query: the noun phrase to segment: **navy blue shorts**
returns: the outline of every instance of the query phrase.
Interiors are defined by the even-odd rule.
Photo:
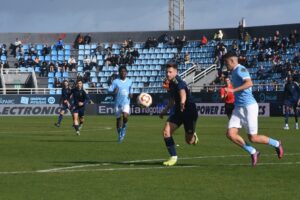
[[[194,134],[196,128],[196,124],[198,116],[198,113],[195,104],[190,104],[184,111],[184,112],[176,111],[169,117],[167,121],[176,124],[179,128],[183,123],[185,131],[188,134]]]
[[[297,104],[298,102],[294,100],[289,99],[285,99],[284,101],[284,105],[286,106],[293,107],[297,107]]]
[[[80,117],[83,117],[84,116],[85,108],[83,107],[79,107],[81,108],[77,108],[73,109],[73,113],[78,113],[79,118]]]

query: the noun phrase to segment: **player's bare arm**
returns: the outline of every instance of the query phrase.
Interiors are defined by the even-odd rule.
[[[181,112],[183,112],[185,108],[186,98],[186,91],[183,89],[182,89],[179,91],[180,97],[181,102],[180,100],[180,106]]]

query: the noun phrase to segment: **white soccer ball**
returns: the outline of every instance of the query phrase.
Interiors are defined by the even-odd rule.
[[[142,93],[138,95],[137,100],[137,104],[142,107],[147,107],[151,106],[152,102],[152,98],[150,94],[146,93]]]

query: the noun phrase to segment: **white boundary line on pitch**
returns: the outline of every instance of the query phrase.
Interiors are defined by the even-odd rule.
[[[20,131],[14,131],[4,130],[6,131],[1,131],[0,133],[15,133],[22,134],[26,135],[26,133],[40,133],[42,132],[37,130],[27,131],[20,133]],[[96,128],[90,129],[86,128],[88,129],[83,129],[83,131],[99,131],[97,130],[102,131],[100,130],[105,131],[112,130],[112,127],[105,127],[101,128]],[[46,132],[48,133],[56,133],[65,132],[69,130],[72,130],[71,126],[70,129],[66,130],[67,129],[57,130],[52,131],[50,130]],[[58,127],[57,129],[59,129]]]
[[[4,172],[0,172],[0,175],[15,174],[23,174],[46,173],[57,173],[72,172],[105,171],[115,171],[144,170],[156,169],[179,168],[195,168],[204,167],[202,166],[179,166],[167,167],[163,166],[153,167],[137,167],[115,168],[93,169],[79,169],[81,168],[92,167],[103,166],[107,166],[113,164],[111,163],[103,163],[99,164],[94,164],[78,165],[66,167],[47,169],[43,170],[27,171],[18,171]],[[249,157],[249,155],[221,155],[217,156],[205,156],[191,157],[187,157],[179,158],[179,160],[203,159],[210,158],[218,158],[241,157]],[[118,162],[121,164],[131,164],[145,162],[162,161],[166,159],[149,159],[147,160],[137,160]],[[256,165],[296,165],[300,164],[300,160],[295,162],[291,162],[271,163],[259,163]],[[215,165],[211,165],[214,166],[248,166],[251,164],[217,164]],[[285,156],[295,156],[300,155],[300,153],[286,153]],[[271,156],[275,156],[277,154],[266,154],[261,156],[267,157]]]

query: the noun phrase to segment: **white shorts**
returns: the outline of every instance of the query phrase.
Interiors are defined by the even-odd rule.
[[[126,104],[128,105],[120,105],[115,107],[115,114],[117,118],[120,118],[123,112],[126,113],[130,114],[130,105]]]
[[[249,135],[257,134],[258,132],[258,105],[257,103],[242,107],[240,106],[235,106],[233,113],[229,121],[228,128],[241,128],[244,126],[243,125],[247,127],[247,131]]]

